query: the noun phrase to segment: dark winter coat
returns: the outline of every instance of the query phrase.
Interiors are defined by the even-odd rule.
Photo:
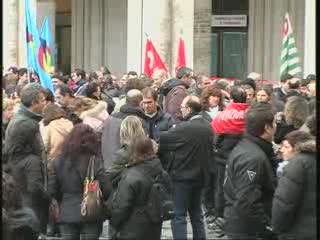
[[[150,158],[139,164],[129,167],[125,174],[123,174],[117,189],[112,198],[111,205],[111,224],[116,231],[116,239],[132,239],[139,240],[160,239],[162,224],[155,224],[151,222],[145,211],[145,206],[147,202],[149,192],[152,184],[149,179],[155,177],[162,170],[161,161],[157,158]]]
[[[242,138],[243,135],[241,134],[223,134],[221,135],[215,135],[216,139],[215,148],[214,146],[215,151],[214,156],[216,162],[225,166],[229,155],[233,149],[238,143]]]
[[[55,198],[60,204],[60,214],[58,218],[59,223],[81,223],[80,207],[83,197],[83,183],[85,178],[90,157],[89,153],[81,155],[78,159],[68,160],[70,159],[64,159],[62,155],[55,163],[54,171],[49,177],[49,188],[48,190],[51,196]],[[94,169],[95,179],[99,181],[104,200],[108,199],[111,189],[111,184],[108,180],[102,164],[102,160],[97,156],[95,159],[95,167]],[[103,220],[103,215],[95,220],[102,223]],[[75,164],[71,162],[75,160]]]
[[[159,107],[156,114],[156,115],[151,118],[147,116],[146,117],[145,119],[147,128],[149,133],[149,137],[153,139],[157,142],[159,141],[160,133],[160,132],[164,131],[168,131],[173,125],[174,124],[174,120],[169,113],[164,113]]]
[[[278,87],[274,89],[274,96],[277,101],[282,102],[284,103],[286,100],[286,96],[287,94],[283,92],[281,88],[279,87]]]
[[[281,238],[279,239],[317,239],[316,235],[317,229],[317,218],[316,197],[317,193],[316,186],[316,170],[317,166],[316,159],[316,144],[314,140],[296,144],[295,149],[299,152],[290,159],[288,165],[285,166],[283,174],[280,179],[274,196],[272,210],[272,223],[274,231],[280,234]]]
[[[275,178],[272,169],[270,156],[273,151],[272,144],[260,138],[245,134],[242,139],[231,152],[227,161],[225,181],[224,187],[225,207],[224,215],[226,220],[226,225],[225,230],[228,235],[237,235],[245,238],[254,237],[265,237],[266,231],[266,226],[270,225],[272,199],[275,187]]]
[[[207,175],[208,165],[208,161],[212,158],[213,150],[212,146],[213,142],[213,134],[211,128],[210,123],[203,119],[201,115],[190,115],[189,120],[178,124],[175,128],[171,128],[169,131],[160,133],[160,137],[159,154],[164,153],[171,158],[166,159],[166,163],[163,163],[172,179],[173,180],[201,180],[205,172]]]
[[[283,118],[279,123],[278,121],[277,126],[276,131],[274,135],[274,141],[276,144],[280,144],[284,139],[287,134],[297,129],[292,125],[287,124],[287,122]]]
[[[25,205],[33,210],[43,226],[45,225],[48,203],[48,196],[45,187],[45,182],[47,173],[46,170],[46,162],[42,159],[44,148],[40,134],[39,127],[39,121],[41,120],[42,116],[36,114],[30,111],[25,107],[22,104],[21,107],[9,123],[6,133],[6,142],[3,150],[6,158],[7,163],[5,167],[10,173],[21,189],[23,201]]]
[[[187,90],[188,86],[182,81],[178,79],[172,79],[163,83],[163,84],[160,89],[160,94],[164,96],[165,96],[164,109],[164,111],[170,114],[173,118],[175,122],[179,122],[182,121],[182,114],[180,108],[180,106],[184,98],[188,95],[188,91]]]
[[[75,88],[74,90],[75,96],[85,96],[85,90],[87,86],[88,82],[86,80],[82,79],[81,79],[75,84]]]
[[[116,152],[121,148],[120,141],[120,127],[122,122],[125,117],[130,116],[136,116],[143,120],[144,126],[147,133],[145,119],[145,115],[141,107],[136,107],[126,104],[120,108],[120,112],[116,112],[111,115],[105,122],[102,130],[101,143],[102,155],[105,169],[108,169],[111,165],[113,161],[116,157]]]
[[[18,209],[5,211],[6,219],[3,223],[4,229],[6,236],[2,236],[4,240],[38,240],[40,229],[40,223],[32,209],[25,207]],[[3,213],[4,215],[4,210]]]
[[[123,171],[127,169],[127,167],[126,169],[129,160],[128,151],[128,147],[127,145],[123,145],[116,153],[116,156],[111,166],[107,169],[106,170],[107,174],[110,179],[111,180],[113,189],[116,189],[121,178],[121,175]]]

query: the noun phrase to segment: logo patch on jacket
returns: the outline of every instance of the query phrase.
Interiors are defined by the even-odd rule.
[[[256,172],[248,170],[247,171],[248,175],[251,182],[253,182],[254,179],[256,175]]]

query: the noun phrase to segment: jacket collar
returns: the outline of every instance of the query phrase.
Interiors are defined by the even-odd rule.
[[[272,143],[265,140],[259,137],[256,137],[251,135],[247,133],[244,133],[244,138],[245,138],[258,145],[265,153],[268,157],[269,158],[273,157],[274,156],[274,152]]]
[[[142,108],[140,107],[133,106],[129,104],[127,104],[123,105],[120,109],[120,112],[127,114],[135,115],[143,119],[147,118],[146,117]]]
[[[184,118],[184,121],[188,121],[200,118],[202,118],[201,113],[199,112],[193,112],[195,113],[191,113]]]
[[[31,118],[37,120],[38,122],[42,120],[43,116],[39,114],[37,114],[31,111],[25,106],[22,104],[20,104],[20,109],[19,107],[18,113],[20,113],[28,117],[29,118]]]

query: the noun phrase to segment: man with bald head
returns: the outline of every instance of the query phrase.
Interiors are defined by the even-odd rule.
[[[159,154],[167,154],[168,157],[163,164],[167,170],[173,182],[174,188],[175,211],[176,215],[172,222],[173,239],[187,239],[187,226],[186,217],[189,212],[193,233],[193,239],[205,239],[205,233],[200,199],[201,193],[205,180],[205,176],[207,176],[208,162],[212,157],[212,151],[213,135],[210,124],[204,119],[200,113],[201,109],[200,99],[195,96],[187,96],[182,101],[180,108],[182,115],[184,121],[180,123],[175,127],[166,132],[160,132]]]
[[[141,106],[141,103],[143,99],[143,95],[141,91],[137,89],[132,89],[127,92],[126,97],[126,103],[120,108],[120,112],[114,112],[105,122],[103,128],[101,139],[101,147],[105,170],[112,165],[111,164],[116,155],[115,154],[120,148],[120,127],[123,119],[129,116],[138,116],[146,126],[145,121],[146,116]],[[148,129],[145,127],[146,131]]]

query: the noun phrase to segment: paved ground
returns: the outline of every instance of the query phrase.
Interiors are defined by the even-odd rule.
[[[166,240],[173,239],[172,236],[171,226],[170,221],[166,221],[165,223],[164,221],[162,232],[162,238],[160,239]],[[219,238],[215,235],[213,231],[207,228],[207,225],[206,228],[206,232],[207,240],[211,240],[228,239],[226,238]],[[189,219],[188,220],[187,230],[188,234],[188,240],[191,239],[192,239],[192,230],[191,225]],[[105,222],[104,227],[104,232],[108,233],[108,226],[107,222]],[[51,240],[61,240],[61,238],[48,237],[44,239]],[[100,240],[110,240],[108,239],[110,238],[101,236],[99,239]]]

